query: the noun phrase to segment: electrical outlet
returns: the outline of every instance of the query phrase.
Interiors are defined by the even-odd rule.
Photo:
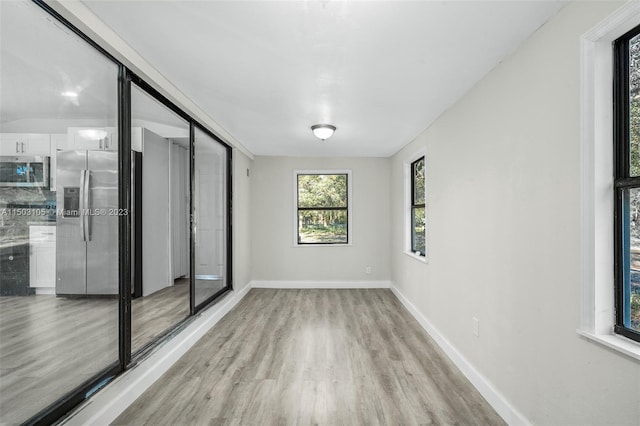
[[[477,337],[479,337],[479,319],[475,317],[473,317],[472,320],[472,333]]]
[[[371,274],[372,272],[372,267],[370,266],[366,266],[365,269],[365,274]]]

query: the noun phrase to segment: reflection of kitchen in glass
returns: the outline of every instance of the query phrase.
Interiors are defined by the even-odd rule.
[[[92,149],[104,145],[111,135],[104,130],[69,128],[66,134],[2,133],[0,149],[0,207],[2,211],[2,278],[0,282],[0,293],[5,296],[40,294],[74,295],[97,294],[117,294],[118,276],[117,216],[109,213],[117,213],[118,201],[118,162],[117,151]],[[111,148],[117,148],[112,141]]]
[[[117,360],[118,217],[96,214],[99,208],[118,208],[118,152],[99,148],[100,141],[81,140],[77,128],[67,127],[69,123],[107,122],[100,119],[88,120],[48,120],[46,126],[33,120],[21,120],[3,124],[2,128],[16,133],[0,133],[0,211],[1,215],[0,256],[0,361],[4,384],[0,390],[0,404],[3,408],[2,420],[19,423],[26,420],[45,405],[52,402]],[[75,191],[78,195],[75,213],[63,197]],[[27,128],[52,133],[17,133]],[[105,127],[97,125],[89,128],[104,131]],[[42,401],[42,406],[32,404],[34,400]],[[73,365],[67,365],[69,359],[74,359]]]
[[[80,178],[58,185],[58,171],[67,169],[57,164],[59,154],[98,151],[115,155],[117,148],[118,108],[118,66],[63,26],[56,24],[36,3],[25,1],[0,2],[2,37],[0,45],[0,158],[0,307],[0,424],[22,424],[54,402],[69,397],[70,392],[99,377],[107,370],[118,364],[118,299],[116,294],[94,295],[75,290],[64,296],[58,293],[58,275],[68,274],[71,269],[92,271],[91,260],[57,267],[58,260],[71,256],[67,251],[82,250],[82,241],[64,244],[66,232],[63,224],[58,225],[61,197],[67,187],[80,187]],[[108,279],[110,288],[118,287],[118,278],[100,271],[86,273],[87,287]],[[101,268],[118,271],[118,258],[106,253],[99,260]],[[100,238],[101,228],[94,217],[87,217],[92,243]],[[109,242],[109,251],[118,254],[117,231]],[[88,180],[91,185],[102,186],[100,176],[92,173]],[[83,169],[98,170],[89,165]],[[112,207],[117,208],[117,199]]]
[[[58,209],[57,224],[56,295],[117,295],[118,288],[118,153],[114,151],[88,150],[57,151],[57,203]]]
[[[0,237],[0,296],[23,296],[38,293],[53,293],[55,269],[55,225],[55,205],[55,194],[50,187],[50,163],[51,147],[49,134],[35,134],[1,133],[0,138],[0,223],[2,230]]]

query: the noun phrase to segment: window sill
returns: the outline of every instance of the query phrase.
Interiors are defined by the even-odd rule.
[[[613,334],[596,334],[589,331],[578,329],[577,333],[582,336],[623,354],[640,362],[640,344],[630,339],[625,338],[625,337]]]
[[[426,264],[427,263],[426,256],[420,256],[410,251],[404,251],[403,253],[408,256],[416,260]]]
[[[292,247],[297,248],[321,247],[348,247],[352,246],[352,243],[349,243],[345,244],[293,244]]]

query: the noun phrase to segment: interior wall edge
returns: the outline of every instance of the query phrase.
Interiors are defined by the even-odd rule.
[[[132,48],[115,32],[103,22],[88,8],[80,1],[43,0],[44,2],[123,64],[196,120],[233,147],[238,149],[251,159],[254,157],[253,153],[231,134],[193,102]]]
[[[370,289],[391,288],[392,284],[391,281],[359,281],[355,280],[347,281],[316,281],[300,280],[282,281],[252,280],[248,286],[252,288],[289,289]]]
[[[452,343],[448,341],[444,336],[428,319],[401,291],[393,282],[390,288],[393,293],[420,325],[471,383],[493,408],[505,421],[508,425],[520,425],[527,426],[533,424],[521,413],[496,389],[494,385],[475,368]]]
[[[199,314],[197,318],[182,331],[156,349],[153,353],[130,370],[126,371],[103,389],[75,409],[61,424],[73,426],[80,426],[90,424],[110,424],[157,380],[233,308],[248,294],[252,286],[246,285],[243,289],[231,292],[217,304]]]
[[[232,263],[233,267],[232,280],[233,290],[240,290],[248,286],[252,278],[251,235],[251,185],[250,171],[253,167],[251,159],[238,150],[234,150],[232,157],[233,164],[232,168],[233,172],[232,181],[233,194],[232,199]]]

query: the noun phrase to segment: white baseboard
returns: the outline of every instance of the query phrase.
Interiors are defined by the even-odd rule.
[[[503,395],[480,373],[429,321],[401,292],[395,285],[391,285],[391,290],[424,329],[435,341],[456,366],[465,376],[495,410],[505,421],[508,425],[519,425],[528,426],[532,424],[519,411],[515,409]]]
[[[292,289],[355,289],[378,288],[391,288],[391,281],[264,281],[256,280],[249,282],[252,288]]]
[[[161,344],[150,356],[131,369],[124,373],[77,408],[62,424],[67,425],[104,425],[111,424],[118,416],[159,378],[210,329],[240,301],[248,293],[251,288],[250,284],[238,291],[234,291],[225,296],[218,304],[206,310],[194,321],[181,332],[165,343]]]

